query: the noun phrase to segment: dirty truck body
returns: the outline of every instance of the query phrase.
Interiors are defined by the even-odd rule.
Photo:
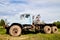
[[[16,18],[14,18],[12,20],[9,20],[7,19],[8,22],[5,22],[5,27],[8,33],[9,33],[10,35],[12,35],[12,36],[18,36],[21,35],[23,32],[32,31],[36,33],[36,32],[44,32],[44,33],[57,33],[58,30],[55,24],[46,24],[46,23],[40,23],[40,15],[36,15],[36,16],[34,16],[30,14],[21,14],[20,16],[18,16]],[[8,23],[9,22],[9,23]]]

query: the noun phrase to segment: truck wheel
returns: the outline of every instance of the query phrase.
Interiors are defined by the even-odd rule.
[[[36,26],[35,28],[36,32],[40,32],[40,26]]]
[[[57,33],[58,32],[58,28],[55,26],[54,26],[51,28],[52,32],[53,33]]]
[[[44,28],[44,32],[48,34],[51,33],[51,27],[49,26],[45,26]]]
[[[11,26],[9,30],[9,34],[12,36],[17,36],[21,35],[21,27],[17,25],[12,25],[14,26]]]

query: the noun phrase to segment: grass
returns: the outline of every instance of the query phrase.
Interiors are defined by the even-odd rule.
[[[5,34],[6,33],[6,29],[4,29],[1,25],[0,28],[0,34]]]
[[[30,39],[28,40],[60,40],[60,34],[43,34],[39,33],[37,34],[32,36],[31,34],[30,37],[26,40]]]
[[[6,29],[5,29],[0,26],[0,40],[60,40],[60,33],[54,34],[46,34],[42,33],[32,34],[33,33],[29,34],[25,34],[18,37],[13,37],[11,36],[6,34]],[[57,32],[60,32],[60,28],[59,31]]]
[[[60,28],[59,27],[58,32],[60,32]]]

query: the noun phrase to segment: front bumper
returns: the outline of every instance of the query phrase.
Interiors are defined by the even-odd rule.
[[[3,28],[7,29],[9,26],[7,25],[3,25]]]

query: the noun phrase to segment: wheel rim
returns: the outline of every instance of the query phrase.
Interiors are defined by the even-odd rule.
[[[57,29],[54,30],[57,31]]]
[[[48,28],[48,31],[50,31],[50,28]]]
[[[17,34],[18,33],[18,29],[14,28],[12,32],[13,34]]]

